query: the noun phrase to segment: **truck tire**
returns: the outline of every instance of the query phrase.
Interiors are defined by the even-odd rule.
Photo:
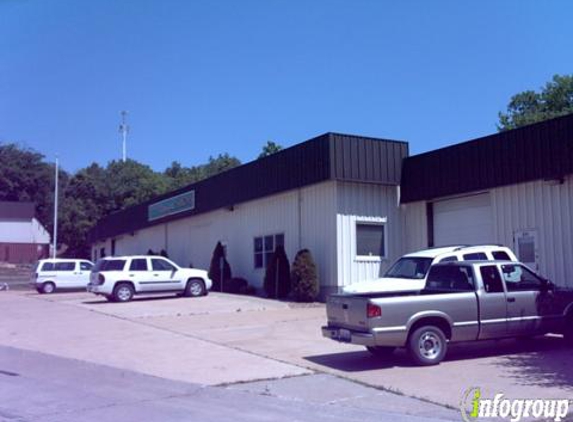
[[[416,364],[423,366],[427,366],[439,364],[443,359],[447,351],[447,340],[445,335],[440,328],[432,325],[418,327],[409,337],[408,342],[408,349],[412,358]]]
[[[386,358],[392,355],[396,349],[396,347],[388,346],[367,346],[366,348],[374,357],[379,358]]]
[[[131,301],[135,293],[133,288],[131,284],[127,283],[118,283],[114,288],[112,296],[114,302],[127,302]]]
[[[189,297],[195,297],[204,296],[206,293],[206,289],[204,284],[202,280],[198,279],[189,279],[187,283],[184,291],[182,296]]]

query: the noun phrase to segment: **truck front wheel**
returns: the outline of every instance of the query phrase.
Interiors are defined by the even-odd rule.
[[[445,356],[447,349],[447,340],[445,335],[441,329],[435,326],[423,326],[416,329],[410,336],[408,342],[408,349],[413,359],[418,365],[427,366],[439,364]]]

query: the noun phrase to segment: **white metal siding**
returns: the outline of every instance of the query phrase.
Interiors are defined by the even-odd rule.
[[[137,231],[134,236],[126,235],[116,239],[116,254],[144,254],[150,248],[158,252],[165,248],[170,257],[181,266],[188,266],[191,262],[195,267],[208,269],[214,247],[219,240],[227,245],[227,256],[234,276],[243,277],[256,287],[262,287],[265,269],[254,269],[253,244],[254,237],[284,233],[285,237],[285,250],[291,263],[299,249],[308,247],[317,262],[321,283],[328,283],[332,280],[336,280],[336,222],[335,218],[336,206],[336,189],[335,182],[326,182],[253,201],[235,205],[232,209],[223,209]],[[110,251],[108,241],[107,254]]]
[[[403,217],[403,225],[402,230],[404,242],[403,247],[403,253],[408,253],[424,249],[428,247],[427,216],[427,205],[425,201],[419,201],[402,205],[401,210]]]
[[[13,220],[6,220],[0,221],[0,242],[7,243],[41,244],[50,244],[50,235],[40,223],[35,218],[29,221]]]
[[[495,223],[494,227],[497,241],[513,248],[514,242],[514,232],[522,230],[537,230],[537,236],[539,259],[539,272],[558,284],[573,287],[573,178],[568,177],[562,185],[552,182],[540,181],[492,189],[492,205],[495,217]]]
[[[491,200],[489,192],[474,195],[437,201],[433,203],[434,223],[434,245],[439,246],[459,244],[471,244],[490,243],[494,241],[493,222],[493,215],[491,207]]]
[[[347,285],[361,281],[380,277],[385,272],[389,265],[403,253],[402,232],[402,218],[398,201],[398,192],[396,186],[386,186],[342,182],[337,185],[338,210],[337,223],[338,286]],[[356,224],[361,221],[385,223],[386,247],[386,257],[379,260],[373,259],[362,259],[356,257]]]

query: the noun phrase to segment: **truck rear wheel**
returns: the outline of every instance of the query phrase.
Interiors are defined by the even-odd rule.
[[[427,366],[439,364],[443,359],[447,351],[447,340],[445,335],[441,329],[435,326],[430,325],[418,328],[411,334],[408,340],[408,349],[412,358],[418,365]]]
[[[366,349],[375,357],[379,358],[383,358],[391,356],[394,352],[396,348],[397,347],[387,346],[367,346]]]

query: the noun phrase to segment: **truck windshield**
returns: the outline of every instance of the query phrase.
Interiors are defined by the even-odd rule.
[[[406,257],[398,260],[386,273],[383,277],[396,278],[419,279],[424,279],[432,262],[432,258],[414,257]]]

